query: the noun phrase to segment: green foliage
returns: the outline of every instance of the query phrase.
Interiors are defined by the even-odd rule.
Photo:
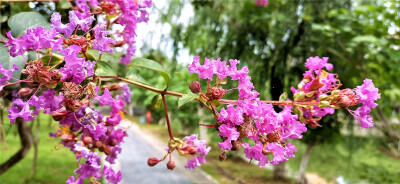
[[[178,108],[179,108],[189,102],[192,101],[200,95],[192,93],[187,93],[189,94],[186,94],[179,98],[178,103]]]
[[[40,58],[40,59],[43,63],[44,66],[50,66],[58,68],[60,68],[62,65],[59,64],[63,63],[64,59],[59,55],[55,54],[47,54]],[[49,62],[50,60],[50,64]]]
[[[39,26],[41,26],[48,29],[50,26],[50,24],[44,16],[37,12],[21,12],[11,17],[8,21],[8,25],[10,28],[14,37],[20,36],[20,35],[24,34],[27,29],[31,28],[35,28]]]
[[[149,69],[155,71],[161,75],[164,79],[166,84],[165,90],[166,88],[167,90],[170,83],[170,81],[168,73],[166,73],[165,69],[158,63],[152,60],[144,58],[136,58],[132,60],[132,62],[128,65],[129,69],[136,69],[137,67],[141,67]]]
[[[115,76],[117,75],[109,63],[102,61],[97,61],[96,65],[97,67],[95,73],[96,75],[103,76],[101,75],[108,76]]]
[[[390,184],[395,183],[400,180],[400,166],[399,161],[389,156],[375,148],[382,145],[382,140],[368,136],[369,137],[360,137],[342,136],[339,144],[316,144],[312,150],[308,168],[308,172],[316,172],[320,176],[330,181],[336,181],[338,176],[342,176],[347,183],[356,183],[363,182],[376,184],[381,183]],[[289,168],[296,170],[299,168],[302,156],[303,156],[306,149],[306,144],[299,141],[292,142],[296,145],[298,151],[295,155],[295,157],[287,161]]]
[[[5,47],[3,43],[1,43],[0,46],[0,62],[3,67],[7,69],[8,69],[12,68],[13,64],[16,64],[18,66],[19,70],[13,72],[13,77],[17,79],[20,79],[22,70],[25,66],[25,62],[22,56],[12,57],[10,55],[8,51],[8,47]],[[15,82],[15,80],[14,79],[10,79],[9,82]],[[15,86],[11,86],[13,87],[17,87],[16,84]],[[3,74],[0,74],[0,78],[2,75]],[[28,54],[25,54],[25,58],[26,56]]]

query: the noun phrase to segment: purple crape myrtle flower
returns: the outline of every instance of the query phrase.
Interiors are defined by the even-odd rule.
[[[148,13],[145,9],[145,8],[149,8],[152,6],[152,2],[148,0],[140,1],[138,5],[129,1],[122,1],[112,0],[112,2],[119,5],[121,9],[121,16],[118,20],[118,23],[125,27],[124,28],[122,35],[124,39],[128,45],[127,54],[121,58],[121,63],[127,65],[131,62],[131,57],[135,56],[136,49],[135,46],[136,42],[135,37],[136,39],[136,34],[137,24],[141,22],[147,22],[148,20]],[[138,10],[140,10],[140,14],[138,14]]]
[[[51,89],[47,89],[44,93],[43,91],[43,95],[38,97],[36,95],[32,96],[31,100],[29,101],[29,105],[37,107],[34,113],[36,115],[38,115],[39,111],[39,110],[43,109],[45,114],[50,114],[54,111],[55,111],[62,108],[62,103],[64,100],[64,96],[61,94],[57,96],[56,95],[56,91],[55,91]]]
[[[116,42],[114,39],[110,38],[107,37],[108,33],[105,29],[105,26],[102,24],[100,23],[93,28],[95,36],[96,39],[92,42],[93,49],[94,49],[98,50],[100,54],[104,52],[112,53],[113,51],[114,50],[110,47],[108,46],[111,44],[115,44]]]
[[[0,62],[0,91],[2,91],[3,87],[7,82],[9,80],[12,78],[13,78],[12,75],[13,72],[19,70],[18,66],[14,64],[13,64],[11,68],[9,69],[4,68]]]
[[[118,129],[114,127],[110,127],[109,130],[111,132],[106,139],[107,139],[108,143],[109,142],[115,141],[116,143],[116,144],[112,150],[112,153],[106,157],[106,161],[111,162],[109,163],[114,164],[117,157],[120,152],[121,154],[122,149],[121,149],[120,145],[123,141],[124,137],[126,137],[127,136],[122,129]]]
[[[105,88],[103,95],[99,96],[97,94],[94,98],[94,99],[99,101],[100,105],[100,106],[109,105],[113,104],[114,100],[111,95],[111,94],[107,88]]]
[[[271,151],[273,154],[273,158],[270,163],[273,164],[277,164],[280,162],[287,161],[288,159],[289,158],[294,157],[293,152],[297,151],[295,147],[292,144],[288,143],[289,144],[285,147],[277,143],[271,143],[267,145],[266,148],[267,151]]]
[[[6,116],[10,119],[10,123],[12,124],[14,123],[16,118],[20,117],[24,119],[26,123],[27,122],[32,120],[36,118],[33,116],[32,115],[33,111],[31,110],[30,109],[29,103],[27,102],[22,101],[22,99],[14,99],[11,107],[7,110],[10,114]]]
[[[87,148],[82,145],[82,142],[78,142],[73,146],[72,151],[73,151],[80,154],[76,154],[76,158],[78,162],[79,160],[83,159],[87,159],[85,161],[80,164],[79,163],[79,168],[74,171],[75,174],[79,174],[78,178],[83,179],[93,176],[97,177],[97,178],[101,177],[101,171],[100,173],[101,167],[100,156],[97,155],[97,153],[92,152]]]
[[[101,169],[100,156],[97,155],[97,153],[92,152],[88,152],[90,153],[85,157],[80,157],[87,160],[80,164],[78,169],[77,169],[73,172],[80,175],[79,178],[83,179],[88,178],[92,176],[96,176],[99,175]]]
[[[354,111],[354,115],[357,120],[361,123],[361,128],[369,128],[373,126],[373,121],[372,116],[368,115],[371,111],[371,109],[376,107],[378,104],[375,103],[376,100],[380,99],[381,95],[378,91],[379,89],[375,87],[371,80],[369,79],[365,79],[363,84],[355,89],[356,95],[358,98],[358,102],[362,104],[362,106],[358,108]]]
[[[69,25],[74,27],[78,26],[84,31],[89,31],[89,30],[91,26],[93,21],[94,21],[94,17],[92,16],[78,16],[81,15],[79,11],[70,11],[69,14],[69,21],[71,25]]]
[[[116,172],[110,167],[104,166],[103,172],[103,175],[107,176],[106,177],[107,181],[113,184],[115,184],[119,183],[122,179],[122,175],[121,171]]]
[[[14,57],[19,55],[23,55],[27,50],[31,49],[35,50],[42,49],[46,49],[50,48],[53,50],[59,50],[62,48],[63,40],[60,38],[55,37],[59,34],[56,30],[53,29],[47,30],[44,28],[39,26],[39,27],[28,29],[26,34],[21,36],[17,38],[15,38],[11,35],[11,31],[7,33],[7,36],[9,40],[5,42],[5,47],[10,47],[9,51],[10,55]]]
[[[57,32],[62,33],[67,37],[71,36],[75,29],[76,25],[72,24],[74,23],[62,24],[61,20],[61,16],[58,12],[54,12],[51,17],[52,28],[56,30]]]
[[[184,137],[183,140],[189,145],[196,148],[197,151],[194,157],[190,159],[188,159],[187,163],[185,166],[185,168],[192,170],[198,167],[202,164],[206,164],[206,160],[205,156],[208,154],[211,149],[211,147],[207,147],[206,142],[205,140],[198,140],[198,135],[196,134],[192,134],[194,135]]]
[[[66,182],[66,184],[84,184],[83,180],[80,178],[76,179],[76,180],[75,182],[75,177],[74,176],[70,176]]]
[[[146,8],[151,8],[153,4],[151,0],[140,0],[135,2],[123,0],[110,0],[110,2],[115,4],[119,6],[120,15],[116,23],[121,24],[125,29],[116,33],[121,36],[122,36],[125,42],[128,46],[126,55],[121,58],[120,63],[127,65],[129,64],[136,51],[135,45],[136,41],[135,39],[137,35],[136,34],[137,24],[141,22],[147,22],[149,19],[149,14]],[[88,23],[92,21],[91,18],[92,18],[89,5],[88,6],[87,1],[77,0],[75,2],[79,10],[76,10],[70,13],[70,22],[76,25],[81,25],[82,29],[86,31]],[[111,43],[112,40],[104,39],[98,42],[100,42],[98,46],[102,46],[102,52],[110,52],[110,49],[106,48],[106,44]],[[94,0],[90,0],[89,3],[92,7],[96,7],[99,5],[99,1]],[[115,10],[109,10],[111,14],[115,13]]]
[[[111,105],[112,109],[111,114],[110,112],[110,117],[106,118],[107,123],[111,124],[112,125],[118,125],[122,119],[121,114],[121,110],[123,109],[124,103],[121,97],[117,98],[119,99],[113,101]]]
[[[132,102],[131,101],[131,97],[133,93],[130,90],[129,86],[126,84],[122,84],[124,83],[120,84],[120,86],[121,86],[123,90],[122,97],[123,101],[127,102],[128,103]]]
[[[263,144],[261,142],[257,141],[254,146],[250,146],[250,144],[248,143],[243,143],[244,151],[246,158],[250,159],[261,160],[264,156],[262,152],[263,146]]]
[[[85,78],[86,74],[85,69],[87,70],[87,74],[88,76],[93,75],[93,67],[95,66],[95,62],[86,61],[84,60],[86,59],[77,57],[77,54],[81,51],[81,47],[80,47],[76,45],[72,45],[67,48],[60,51],[61,53],[65,55],[64,60],[65,58],[65,64],[63,68],[62,68],[58,70],[62,73],[62,77],[61,80],[66,81],[70,81],[74,82],[78,84],[82,82]]]
[[[218,147],[221,149],[226,150],[230,150],[232,147],[231,141],[233,140],[237,140],[239,137],[240,133],[238,132],[237,131],[235,127],[230,127],[230,126],[226,124],[222,124],[219,128],[220,133],[217,135],[219,136],[227,138],[224,142],[220,143],[218,143]]]

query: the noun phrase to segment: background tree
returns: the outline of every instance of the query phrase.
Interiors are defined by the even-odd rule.
[[[257,89],[263,91],[262,96],[266,99],[277,100],[283,91],[288,91],[290,86],[296,85],[301,79],[302,66],[307,56],[327,56],[337,66],[334,70],[344,72],[343,85],[347,87],[360,82],[366,77],[372,78],[383,91],[383,104],[376,112],[378,118],[377,125],[387,137],[386,147],[394,151],[399,144],[400,129],[396,123],[390,119],[396,118],[399,111],[399,92],[400,86],[398,82],[386,83],[382,81],[391,81],[400,72],[399,61],[399,13],[395,9],[399,7],[399,1],[297,1],[272,1],[265,7],[257,7],[253,1],[191,1],[195,16],[190,19],[187,25],[178,21],[186,4],[174,0],[162,17],[162,22],[170,24],[172,28],[171,35],[175,49],[186,47],[192,55],[197,55],[223,59],[236,58],[248,65]],[[285,178],[284,169],[277,167],[275,171],[275,179]],[[324,135],[324,132],[316,131],[314,133]],[[388,71],[381,75],[379,74],[384,71]]]

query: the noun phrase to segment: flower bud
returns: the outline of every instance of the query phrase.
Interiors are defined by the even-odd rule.
[[[219,160],[222,161],[223,161],[227,158],[226,153],[225,151],[223,152],[219,155]]]
[[[191,147],[188,151],[189,154],[194,155],[197,153],[197,149],[193,147]]]
[[[337,104],[338,106],[342,108],[346,108],[350,106],[350,101],[349,97],[345,96],[340,96],[342,97],[339,97]]]
[[[29,88],[21,88],[18,93],[19,96],[21,97],[25,97],[29,96],[32,92],[33,90]]]
[[[167,164],[167,168],[169,169],[172,170],[175,168],[175,162],[171,160],[171,162],[170,160]]]
[[[305,94],[305,96],[309,98],[313,96],[315,93],[316,92],[312,91],[310,92]]]
[[[150,157],[147,162],[149,166],[154,166],[160,162],[161,161],[156,158],[152,157]]]
[[[93,141],[92,137],[87,136],[83,138],[83,143],[87,145],[94,143],[93,142]]]
[[[96,140],[94,144],[95,147],[98,148],[102,148],[103,147],[103,143],[101,141],[97,140]]]
[[[226,90],[220,87],[211,87],[209,88],[208,89],[206,95],[207,99],[208,97],[210,101],[215,100],[217,100],[221,98],[225,95],[226,91]]]
[[[117,141],[116,139],[111,139],[109,143],[107,143],[111,146],[116,146],[118,142]]]
[[[231,150],[236,151],[241,149],[242,147],[241,141],[239,140],[234,140],[236,141],[232,141],[232,146]]]
[[[318,105],[319,108],[323,108],[328,107],[330,106],[330,102],[328,101],[320,101]]]
[[[110,147],[105,147],[104,149],[104,153],[107,155],[111,155],[113,151],[112,150]]]
[[[192,92],[196,94],[201,92],[201,86],[199,82],[197,81],[192,81],[189,86],[189,88],[191,91]]]
[[[74,137],[70,134],[63,134],[62,133],[61,138],[62,141],[66,141],[67,142],[72,140],[73,138]]]
[[[295,93],[294,96],[294,101],[298,101],[303,99],[305,97],[305,93],[302,91]]]
[[[264,148],[262,151],[262,152],[264,155],[268,155],[273,154],[273,152],[265,150]]]
[[[327,99],[328,97],[328,95],[323,94],[318,97],[319,101],[322,101]]]
[[[333,95],[335,95],[339,94],[340,90],[334,90],[330,93]]]
[[[55,121],[61,121],[65,119],[69,112],[64,110],[57,110],[52,112],[52,116]]]

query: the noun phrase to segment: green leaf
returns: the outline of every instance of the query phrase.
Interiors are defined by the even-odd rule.
[[[14,37],[17,37],[25,33],[27,29],[36,27],[41,26],[47,29],[51,28],[50,27],[50,24],[44,16],[37,12],[22,12],[13,16],[8,20],[8,24],[11,30]]]
[[[96,61],[96,60],[95,56],[90,53],[87,52],[86,55],[87,59],[89,59],[91,61]]]
[[[362,42],[371,43],[375,43],[379,40],[373,35],[359,35],[361,36],[357,36],[352,39],[352,41],[358,43]]]
[[[116,76],[116,74],[112,68],[109,64],[103,61],[97,61],[96,65],[97,69],[96,68],[95,74],[99,76]]]
[[[285,92],[281,94],[279,98],[279,101],[287,101],[288,97],[288,96],[287,92]]]
[[[216,82],[216,84],[223,85],[225,85],[227,82],[227,77],[225,77],[222,81],[218,78],[220,77],[217,77]]]
[[[134,68],[141,67],[153,70],[159,73],[164,79],[166,83],[166,89],[168,88],[170,81],[169,76],[161,65],[155,61],[143,58],[136,58],[132,60],[128,67],[130,68]]]
[[[69,9],[70,7],[70,5],[69,5],[67,0],[60,0],[59,4],[58,5],[59,8],[62,9]]]
[[[139,75],[136,69],[132,68],[130,69],[126,72],[125,78],[126,78],[133,81],[139,82],[144,84],[151,85],[150,83],[146,81],[143,77]]]
[[[12,57],[10,56],[8,51],[8,47],[5,47],[4,44],[0,44],[0,59],[1,67],[2,65],[5,69],[9,69],[15,64],[18,66],[19,70],[15,71],[14,71],[12,76],[17,79],[20,79],[22,70],[25,66],[25,62],[22,56]],[[10,79],[9,82],[15,82],[15,80],[14,79]],[[10,88],[14,88],[18,86],[19,85],[15,85]],[[28,56],[26,55],[28,54],[24,54],[24,57]],[[4,75],[0,74],[0,78],[1,77]]]
[[[48,66],[53,67],[55,66],[55,68],[59,68],[62,66],[58,64],[61,64],[64,60],[64,59],[59,57],[59,55],[53,53],[52,55],[48,54],[42,57],[41,60],[42,61],[44,66]],[[50,59],[51,58],[50,64],[48,64],[48,63]]]
[[[161,107],[162,101],[162,96],[159,94],[158,94],[154,96],[151,101],[150,108],[153,109],[159,109]]]
[[[178,108],[179,108],[185,104],[193,100],[199,96],[198,94],[190,93],[186,94],[183,95],[183,96],[179,98],[178,103]]]

